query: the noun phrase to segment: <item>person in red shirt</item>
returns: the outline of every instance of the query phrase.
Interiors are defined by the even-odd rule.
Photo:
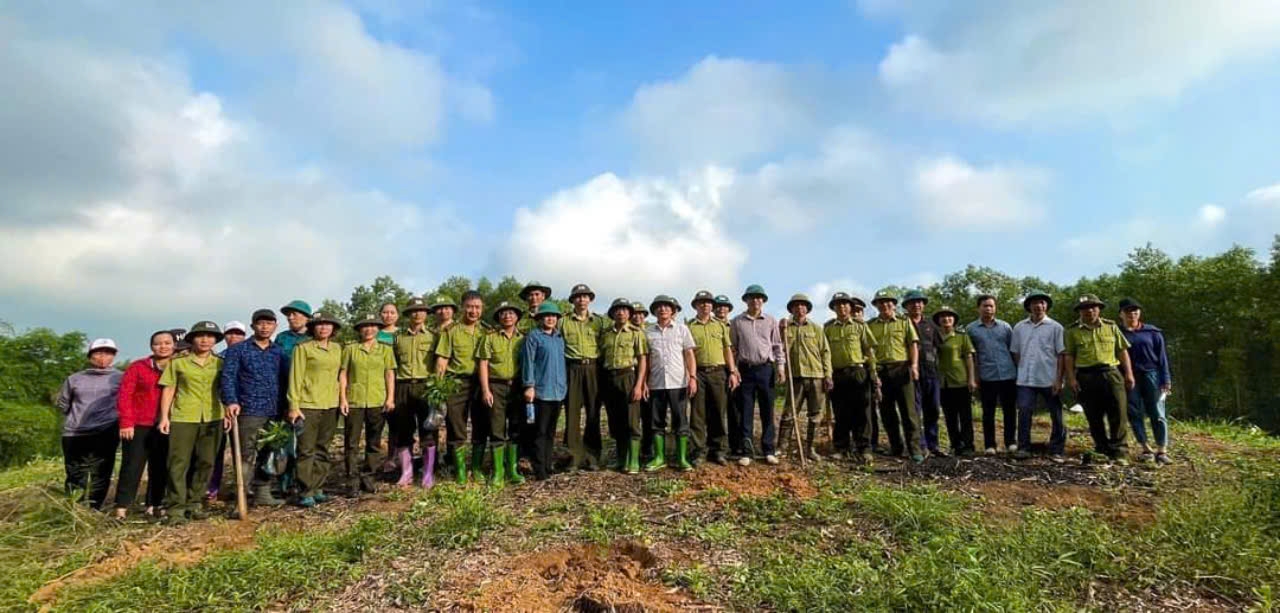
[[[176,339],[170,331],[159,331],[152,335],[150,341],[152,356],[130,363],[123,376],[117,398],[120,437],[122,444],[122,461],[118,477],[115,501],[115,518],[123,519],[136,499],[144,465],[147,470],[146,515],[154,515],[164,496],[167,473],[168,436],[154,427],[162,393],[157,382],[175,351]]]

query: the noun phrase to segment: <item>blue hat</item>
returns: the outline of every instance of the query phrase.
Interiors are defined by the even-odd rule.
[[[301,300],[293,300],[280,309],[281,313],[287,316],[290,311],[296,311],[310,318],[312,315],[312,309],[308,302]]]

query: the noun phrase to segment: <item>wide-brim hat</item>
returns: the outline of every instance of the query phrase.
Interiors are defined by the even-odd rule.
[[[915,301],[921,301],[926,305],[928,302],[928,298],[921,292],[917,290],[913,290],[906,293],[902,298],[901,304],[905,305],[908,303]]]
[[[939,324],[939,320],[942,315],[951,315],[958,323],[959,319],[959,315],[952,307],[944,305],[931,316],[932,321],[936,324]]]
[[[853,306],[854,300],[850,295],[844,292],[837,292],[833,294],[828,303],[828,309],[835,310],[836,305],[840,303],[847,303]]]
[[[444,295],[438,295],[433,297],[432,301],[429,308],[433,312],[439,308],[444,307],[451,307],[456,311],[459,307],[452,297]]]
[[[813,312],[813,304],[806,294],[794,294],[788,301],[786,305],[787,311],[790,311],[793,305],[800,303],[805,304],[809,312]]]
[[[742,300],[744,301],[753,296],[760,296],[766,303],[768,300],[768,296],[761,285],[753,284],[748,286],[742,295]]]
[[[629,314],[632,310],[632,304],[624,298],[618,298],[613,301],[607,311],[607,315],[611,318],[613,317],[615,311],[621,308],[627,309]]]
[[[1023,301],[1024,310],[1030,312],[1030,302],[1035,299],[1044,299],[1047,303],[1047,309],[1051,309],[1053,305],[1053,300],[1051,296],[1046,293],[1038,291],[1034,291],[1026,296]]]
[[[559,306],[554,302],[547,301],[540,305],[537,311],[534,315],[535,319],[540,319],[545,316],[553,315],[558,317],[562,315]]]
[[[579,295],[587,295],[592,300],[596,299],[596,295],[587,284],[578,284],[573,286],[569,295],[569,299],[571,300]]]
[[[330,324],[334,326],[335,331],[341,328],[343,324],[336,317],[324,312],[315,312],[307,323],[308,330],[312,330],[316,326],[320,324]]]
[[[206,320],[197,322],[188,330],[183,338],[184,341],[190,343],[197,334],[212,334],[215,338],[215,342],[220,342],[224,336],[221,330],[215,322]]]
[[[733,304],[727,295],[716,295],[714,298],[714,306],[718,307],[721,306],[728,306],[732,311]]]
[[[715,297],[711,292],[704,290],[696,292],[691,301],[691,305],[695,307],[695,309],[700,302],[710,302],[713,306],[717,303]]]
[[[673,297],[666,295],[657,295],[651,302],[649,306],[649,312],[656,312],[656,307],[661,304],[668,304],[673,310],[678,312],[680,308],[678,303]]]
[[[875,294],[872,300],[872,305],[885,301],[892,301],[895,305],[899,303],[898,298],[891,292],[887,290],[881,290]]]
[[[419,311],[431,312],[431,308],[427,301],[422,298],[415,297],[409,299],[403,310],[401,312],[406,315]]]
[[[1105,310],[1106,304],[1096,296],[1091,294],[1086,294],[1079,297],[1073,308],[1074,311],[1078,311],[1085,308],[1096,306]]]
[[[522,314],[522,309],[515,305],[506,301],[504,301],[499,304],[492,314],[492,320],[496,323],[500,323],[500,316],[503,311],[512,311],[518,316]]]
[[[518,295],[521,300],[528,301],[528,295],[531,291],[538,290],[542,291],[544,294],[544,298],[549,298],[552,292],[551,288],[536,281],[530,281],[521,289]]]
[[[281,313],[287,316],[290,311],[296,311],[308,317],[312,317],[312,309],[308,302],[301,300],[293,300],[279,309]]]
[[[641,302],[636,301],[631,304],[632,313],[635,314],[636,313],[649,314],[648,308]]]
[[[383,324],[379,315],[377,314],[367,314],[352,325],[354,329],[358,330],[365,326],[376,326],[381,328]]]
[[[855,307],[865,309],[868,303],[858,296],[854,295],[850,295],[850,299]]]

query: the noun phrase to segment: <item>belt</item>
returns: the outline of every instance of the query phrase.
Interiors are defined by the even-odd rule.
[[[758,363],[754,363],[742,361],[738,362],[739,367],[744,368],[754,368],[766,365],[772,364],[772,360]]]
[[[1092,374],[1103,374],[1115,370],[1115,367],[1108,365],[1098,365],[1089,367],[1077,368],[1077,373]]]
[[[717,370],[723,370],[728,367],[725,365],[708,365],[704,366],[697,366],[697,372],[709,372]]]
[[[834,373],[838,374],[845,373],[853,373],[865,371],[866,369],[865,365],[859,364],[855,365],[843,367],[834,369]]]
[[[504,379],[497,379],[490,377],[488,382],[491,384],[499,384],[510,385],[514,382],[514,378]]]
[[[566,363],[572,365],[592,365],[596,363],[596,358],[566,358]]]
[[[636,370],[636,366],[629,366],[625,367],[608,369],[607,370],[612,373],[628,372],[632,372]]]
[[[428,379],[424,378],[412,378],[404,379],[400,378],[396,379],[397,383],[411,383],[409,384],[416,383],[424,382]]]

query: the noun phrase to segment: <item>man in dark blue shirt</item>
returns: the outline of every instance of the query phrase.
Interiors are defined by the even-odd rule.
[[[1142,306],[1135,299],[1125,298],[1120,303],[1122,332],[1130,344],[1128,351],[1136,385],[1128,392],[1128,415],[1136,440],[1142,445],[1143,451],[1141,459],[1149,461],[1153,458],[1153,451],[1148,442],[1143,419],[1150,419],[1155,444],[1154,459],[1157,463],[1166,464],[1170,462],[1167,452],[1167,422],[1164,399],[1171,390],[1171,378],[1165,340],[1161,329],[1142,321]]]
[[[270,421],[279,418],[282,393],[285,387],[287,363],[283,349],[271,340],[278,323],[273,310],[261,309],[254,312],[252,320],[253,337],[226,350],[219,384],[222,402],[226,405],[226,427],[230,427],[230,420],[236,418],[241,438],[240,459],[244,475],[252,474],[253,500],[256,505],[279,506],[285,502],[272,496],[269,474],[265,470],[269,449],[258,450],[257,441],[259,433]]]

